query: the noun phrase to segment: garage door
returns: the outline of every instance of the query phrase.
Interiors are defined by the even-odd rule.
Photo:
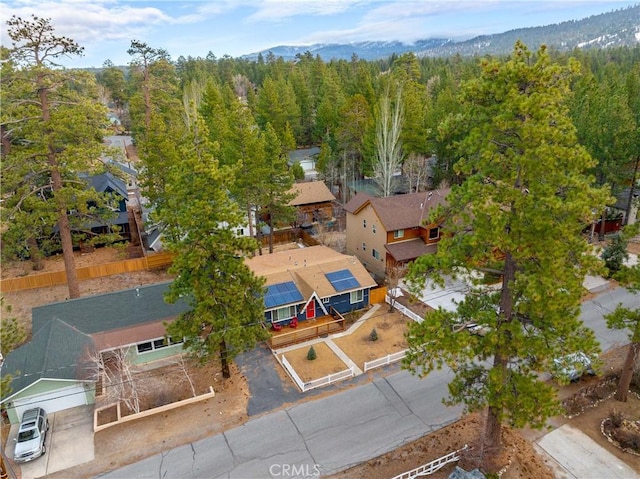
[[[48,413],[52,413],[57,411],[87,404],[85,390],[82,384],[77,384],[72,386],[59,389],[51,392],[22,399],[15,400],[14,404],[18,418],[21,418],[24,411],[34,407],[42,407]]]

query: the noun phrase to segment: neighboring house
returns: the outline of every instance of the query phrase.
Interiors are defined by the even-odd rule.
[[[318,222],[322,222],[333,218],[333,203],[336,198],[322,181],[313,181],[311,182],[296,183],[288,193],[294,194],[296,196],[290,201],[289,205],[294,206],[297,211],[297,225],[302,226]]]
[[[435,253],[440,236],[440,229],[438,223],[428,223],[429,214],[439,205],[444,203],[449,189],[380,198],[363,193],[358,194],[344,206],[346,213],[346,247],[347,253],[356,255],[367,269],[380,278],[391,268],[397,264],[405,264],[424,254]]]
[[[325,246],[313,246],[266,255],[256,256],[247,260],[247,264],[256,275],[266,279],[265,306],[265,322],[273,324],[288,324],[295,320],[300,322],[318,317],[330,315],[332,308],[342,314],[368,307],[370,289],[378,286],[357,258],[339,253]]]
[[[297,163],[299,163],[305,174],[305,180],[314,180],[317,176],[317,172],[315,168],[316,161],[320,152],[320,147],[312,147],[310,148],[300,149],[294,150],[289,152],[289,158],[288,163],[290,167]]]
[[[117,226],[119,229],[119,234],[127,240],[131,240],[131,233],[127,208],[127,202],[129,198],[127,187],[124,181],[110,173],[106,173],[92,176],[86,178],[89,188],[93,188],[97,193],[105,193],[113,195],[118,201],[116,209],[117,217],[102,221],[97,220],[85,226],[85,228],[90,228],[93,233],[98,234],[102,234],[109,233],[112,226]]]
[[[640,204],[640,185],[635,187],[632,197],[630,198],[631,189],[627,188],[615,195],[617,201],[612,208],[622,213],[622,224],[634,224],[638,219],[638,215]],[[631,207],[629,210],[629,219],[625,222],[630,199],[631,201]]]
[[[145,363],[177,354],[182,350],[181,342],[173,342],[165,337],[165,322],[172,320],[188,309],[187,303],[180,301],[172,305],[166,303],[163,296],[170,283],[163,283],[154,285],[60,302],[34,308],[32,314],[32,340],[6,355],[1,371],[2,375],[11,374],[13,378],[11,384],[12,391],[9,396],[0,400],[12,423],[18,422],[24,410],[38,405],[49,413],[94,402],[95,388],[95,361],[90,359],[98,354],[118,349],[126,349],[132,362],[136,364]]]

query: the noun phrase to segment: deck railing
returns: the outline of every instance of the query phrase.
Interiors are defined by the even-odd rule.
[[[278,349],[287,346],[314,339],[321,336],[343,331],[345,327],[345,320],[338,312],[339,318],[331,321],[307,327],[302,327],[300,322],[298,328],[287,332],[274,335],[270,338],[269,342],[271,349]]]

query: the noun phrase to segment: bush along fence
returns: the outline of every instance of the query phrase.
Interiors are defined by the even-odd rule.
[[[305,392],[320,387],[328,385],[341,380],[352,378],[355,374],[352,368],[351,368],[335,373],[307,382],[302,381],[302,380],[283,354],[281,357],[275,355],[277,360],[283,367],[287,373],[302,392]]]

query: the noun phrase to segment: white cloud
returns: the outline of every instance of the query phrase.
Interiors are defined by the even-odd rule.
[[[344,12],[356,5],[370,3],[356,0],[264,0],[257,2],[249,2],[247,3],[257,8],[256,12],[247,18],[248,21],[253,22],[265,20],[272,21],[277,21],[291,17],[305,15],[319,15],[326,16]]]
[[[3,13],[7,18],[15,15],[27,20],[32,15],[47,18],[51,18],[56,34],[70,37],[80,44],[87,44],[114,40],[134,38],[154,26],[161,24],[171,23],[173,19],[158,9],[151,7],[140,7],[120,4],[108,1],[94,1],[90,2],[73,0],[53,1],[39,1],[23,0],[3,7]]]

